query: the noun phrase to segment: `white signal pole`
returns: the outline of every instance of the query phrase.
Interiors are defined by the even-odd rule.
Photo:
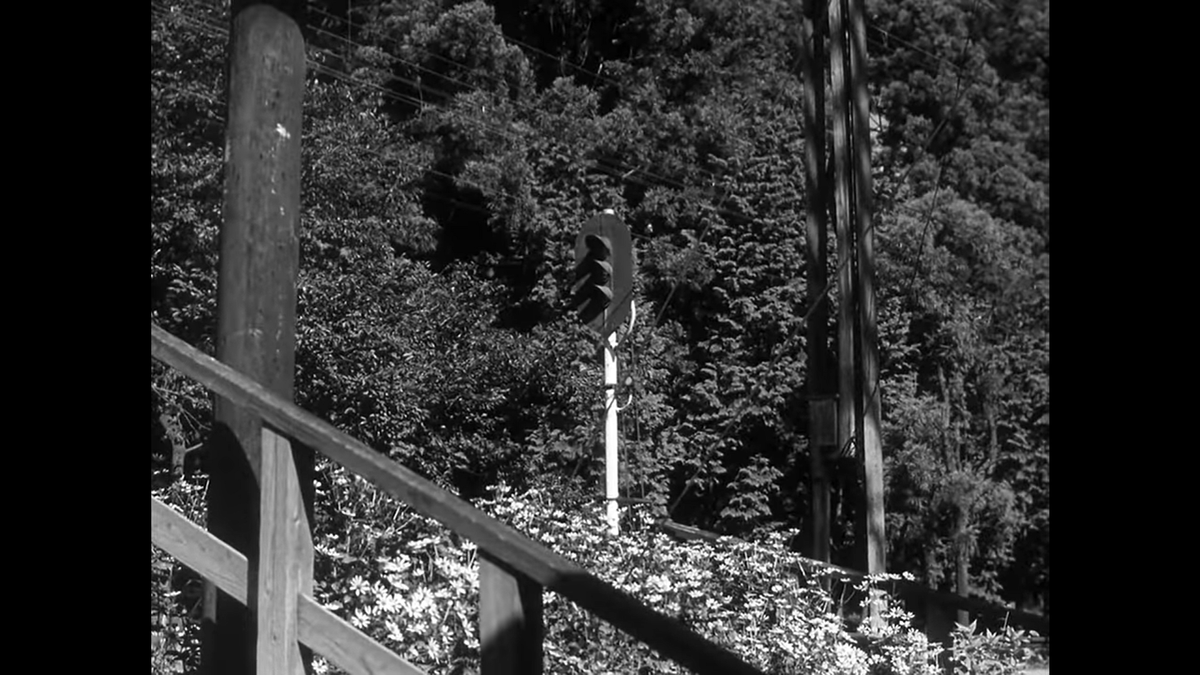
[[[615,332],[609,334],[604,349],[604,376],[606,417],[604,438],[605,442],[606,489],[607,515],[610,533],[615,535],[619,533],[619,506],[617,501],[619,484],[618,435],[617,406],[616,402],[617,366],[616,351],[617,341]]]
[[[610,533],[614,535],[619,534],[619,502],[618,407],[616,399],[617,371],[616,349],[618,345],[616,332],[623,320],[624,304],[628,300],[629,325],[626,331],[626,337],[631,333],[637,313],[632,298],[632,244],[627,226],[616,217],[614,209],[605,209],[602,213],[587,222],[577,238],[575,247],[577,264],[574,305],[580,308],[580,315],[591,328],[603,335],[604,355],[605,421],[604,431],[606,515]],[[600,316],[590,313],[588,303],[596,300],[594,287],[591,293],[581,293],[589,282],[598,287],[608,297]],[[592,275],[603,274],[606,266],[608,274],[603,280],[593,279]],[[620,294],[616,306],[611,306],[615,293]],[[597,251],[603,253],[606,248],[608,254],[596,259]]]
[[[618,418],[617,414],[621,409],[617,405],[615,388],[618,380],[616,350],[617,340],[615,331],[607,337],[604,352],[604,374],[606,419],[604,439],[605,443],[606,491],[607,515],[610,533],[619,535],[619,520],[620,510],[618,502],[619,492]],[[631,299],[630,315],[626,338],[632,330],[636,317],[636,306]],[[631,393],[624,407],[628,407],[632,397]]]

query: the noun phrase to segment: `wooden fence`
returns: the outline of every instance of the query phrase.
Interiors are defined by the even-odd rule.
[[[227,401],[262,418],[262,436],[259,559],[253,571],[246,557],[151,496],[152,542],[211,581],[253,611],[257,627],[256,659],[258,675],[297,675],[300,671],[300,642],[353,675],[423,673],[316,602],[312,596],[312,541],[290,448],[293,441],[314,449],[477,545],[480,552],[480,628],[483,675],[536,675],[542,672],[542,590],[552,590],[699,675],[762,674],[725,648],[711,643],[676,620],[655,611],[577,565],[305,411],[224,364],[204,354],[151,323],[151,357],[192,378]]]

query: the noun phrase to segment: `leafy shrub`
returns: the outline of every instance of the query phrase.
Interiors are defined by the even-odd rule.
[[[600,502],[565,503],[561,491],[531,490],[518,494],[500,486],[479,506],[661,612],[674,616],[707,638],[734,651],[767,673],[934,674],[942,648],[911,627],[911,615],[894,608],[886,610],[883,625],[863,626],[859,644],[849,635],[832,599],[815,578],[797,575],[798,557],[786,550],[786,532],[767,535],[757,541],[679,542],[660,532],[649,517],[627,509],[620,536],[608,535]],[[455,536],[439,524],[381,497],[370,485],[340,469],[326,471],[317,495],[338,493],[337,528],[322,532],[318,526],[318,598],[348,620],[430,674],[472,672],[478,665],[478,564],[474,545]],[[681,673],[685,670],[553,592],[544,597],[546,671],[565,675],[610,672]]]
[[[975,675],[1019,675],[1035,656],[1030,639],[1037,636],[1036,631],[1022,631],[1006,626],[1003,632],[985,631],[981,633],[976,632],[976,621],[968,625],[956,625],[952,635],[952,644],[948,656],[951,672]]]
[[[820,579],[798,573],[798,557],[786,549],[786,533],[772,533],[756,541],[678,542],[659,531],[650,517],[627,508],[620,536],[608,535],[602,504],[595,501],[564,502],[563,493],[534,489],[519,494],[501,486],[479,506],[655,609],[678,619],[705,637],[731,650],[769,674],[806,672],[835,675],[937,675],[943,650],[912,627],[912,616],[888,603],[880,623],[865,622],[852,637]],[[340,468],[325,466],[318,479],[315,596],[323,604],[430,675],[462,675],[479,671],[478,559],[476,547]],[[553,592],[544,594],[545,671],[565,675],[606,673],[675,674],[687,671]],[[1009,673],[1029,639],[1019,632],[977,635],[960,628],[949,660],[959,672]],[[179,482],[161,496],[181,502],[184,512],[195,511],[198,491]],[[313,665],[320,674],[338,672],[318,656]],[[857,589],[867,597],[879,579],[865,582]],[[190,643],[189,667],[198,653],[193,632]]]

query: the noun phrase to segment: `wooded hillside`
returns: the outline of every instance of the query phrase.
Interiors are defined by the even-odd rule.
[[[621,414],[622,493],[655,501],[658,515],[732,535],[800,525],[807,513],[806,293],[799,2],[779,0],[312,1],[305,17],[308,50],[296,386],[296,402],[389,456],[469,497],[486,496],[494,485],[552,487],[567,503],[602,493],[601,404],[599,345],[569,310],[575,233],[589,216],[611,207],[630,225],[637,252],[638,325],[622,350],[618,401],[633,400]],[[895,0],[867,2],[887,523],[890,571],[909,571],[932,586],[952,589],[956,535],[970,547],[972,583],[979,595],[1048,611],[1049,439],[1049,0]],[[215,329],[217,233],[221,222],[227,9],[215,0],[152,0],[152,322],[212,354]],[[152,447],[156,466],[203,442],[211,403],[200,388],[155,366],[152,370]],[[851,504],[836,509],[834,561],[844,563],[855,535]]]

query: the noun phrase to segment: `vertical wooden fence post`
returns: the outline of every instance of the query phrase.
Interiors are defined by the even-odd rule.
[[[311,594],[313,552],[310,532],[290,443],[266,427],[262,430],[261,495],[258,583],[251,600],[257,624],[256,675],[305,675],[305,666],[300,650],[298,620],[298,600],[301,593]]]
[[[480,642],[482,658],[482,675],[541,675],[543,671],[543,634],[542,597],[543,589],[535,582],[491,559],[480,550]]]
[[[305,58],[303,39],[296,21],[285,12],[270,5],[233,1],[229,59],[229,108],[227,120],[224,221],[220,233],[217,358],[281,396],[291,399],[293,386],[300,188],[300,147]],[[249,559],[252,597],[258,571],[259,479],[261,456],[261,421],[254,415],[218,398],[214,404],[215,423],[206,451],[210,477],[208,497],[208,529]],[[204,675],[249,675],[254,672],[256,624],[248,608],[206,583],[201,664]]]

